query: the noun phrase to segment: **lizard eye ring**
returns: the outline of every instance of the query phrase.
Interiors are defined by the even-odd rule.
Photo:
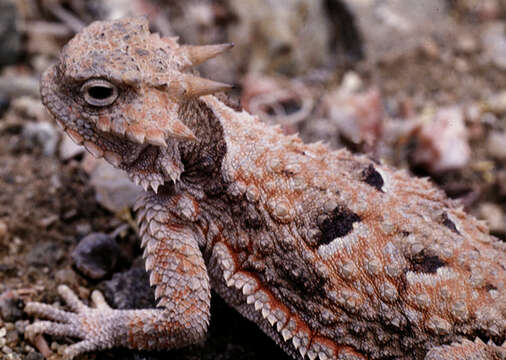
[[[115,101],[118,96],[118,91],[116,86],[109,82],[105,80],[99,79],[92,79],[87,81],[82,85],[81,90],[83,94],[85,102],[90,105],[98,107],[104,107],[110,105]]]

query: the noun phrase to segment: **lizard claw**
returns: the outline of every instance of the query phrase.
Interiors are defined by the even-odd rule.
[[[33,342],[37,334],[44,334],[56,336],[65,336],[83,339],[83,340],[66,348],[64,354],[64,359],[70,359],[82,353],[103,348],[108,341],[108,334],[100,330],[102,325],[111,319],[110,315],[114,314],[115,310],[110,307],[106,302],[102,294],[96,290],[91,294],[92,302],[95,307],[91,308],[84,304],[70,288],[62,284],[58,288],[58,292],[69,306],[72,312],[61,310],[51,305],[37,302],[28,302],[25,307],[25,312],[39,318],[47,319],[50,321],[36,321],[32,324],[27,326],[26,330],[26,334],[29,340]]]

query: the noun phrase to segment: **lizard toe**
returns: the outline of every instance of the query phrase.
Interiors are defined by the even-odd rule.
[[[68,286],[64,285],[59,285],[57,290],[60,295],[71,309],[75,312],[80,313],[78,312],[83,312],[87,307],[77,296]]]
[[[53,306],[47,304],[36,302],[28,302],[25,307],[25,312],[30,315],[36,317],[58,322],[63,323],[69,322],[69,321],[73,314],[57,308]]]
[[[55,336],[66,336],[76,338],[81,338],[85,335],[80,328],[72,324],[64,324],[51,321],[38,321],[26,327],[26,333],[29,339],[33,340],[37,334],[45,334]]]
[[[94,290],[91,295],[91,298],[93,303],[97,309],[112,309],[105,300],[103,295],[100,291],[96,290]]]

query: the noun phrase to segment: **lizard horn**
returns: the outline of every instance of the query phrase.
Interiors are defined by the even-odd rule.
[[[177,120],[167,129],[168,135],[178,138],[188,140],[196,140],[197,138],[190,128],[189,128],[179,120]]]
[[[196,46],[186,45],[179,47],[176,51],[181,57],[186,58],[188,62],[187,66],[195,66],[204,62],[226,51],[235,45],[232,43],[224,43],[224,44]]]
[[[210,80],[189,74],[183,74],[183,87],[185,90],[185,96],[190,97],[196,97],[211,94],[218,92],[232,89],[235,86],[227,84]]]

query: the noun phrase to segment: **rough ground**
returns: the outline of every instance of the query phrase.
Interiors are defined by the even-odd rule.
[[[427,11],[408,12],[411,1],[384,1],[379,10],[370,5],[343,7],[349,1],[304,1],[271,10],[264,0],[174,2],[168,6],[145,0],[126,2],[115,0],[107,8],[99,2],[69,1],[48,2],[0,0],[0,130],[0,359],[44,359],[23,337],[23,328],[30,320],[21,310],[28,299],[54,303],[60,302],[55,286],[66,282],[87,300],[92,289],[101,288],[112,304],[119,307],[150,306],[150,292],[143,271],[131,212],[122,200],[136,193],[117,173],[112,173],[73,146],[58,131],[41,106],[37,94],[37,78],[77,28],[95,19],[128,14],[148,13],[155,29],[164,34],[180,35],[184,43],[212,43],[232,40],[237,44],[232,53],[201,69],[209,78],[243,85],[230,99],[260,114],[265,121],[281,123],[286,132],[298,132],[307,141],[322,139],[334,147],[347,146],[432,179],[452,197],[461,199],[468,211],[488,221],[494,234],[506,241],[506,27],[506,1],[496,0],[476,2],[469,0],[427,1]],[[213,296],[211,328],[205,345],[170,352],[175,359],[236,359],[287,358],[265,335]],[[84,359],[159,359],[161,354],[116,350],[80,357]],[[54,358],[68,339],[47,339]],[[99,262],[88,262],[88,252],[100,251],[108,256],[95,256]],[[380,20],[370,14],[383,14]],[[77,247],[83,237],[89,240]]]

